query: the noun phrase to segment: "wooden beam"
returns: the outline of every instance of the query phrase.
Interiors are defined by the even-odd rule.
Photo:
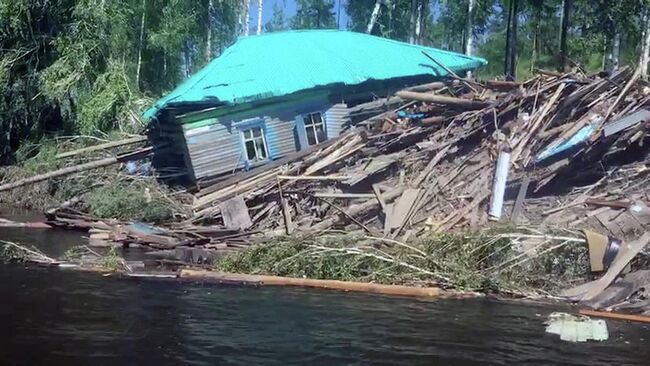
[[[407,100],[415,100],[451,106],[460,107],[469,110],[482,109],[490,105],[489,103],[452,97],[423,93],[404,91],[400,91],[395,95]]]
[[[313,196],[319,198],[341,198],[346,199],[375,198],[375,194],[373,193],[334,193],[323,192],[319,193],[314,193]]]

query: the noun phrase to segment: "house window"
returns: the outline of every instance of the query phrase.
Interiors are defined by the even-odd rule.
[[[327,140],[325,129],[324,121],[321,112],[315,112],[303,116],[304,123],[307,139],[309,145],[313,145],[318,144]]]
[[[262,128],[260,127],[254,127],[242,131],[246,154],[248,161],[253,162],[257,162],[266,160],[268,156],[266,148],[266,144]]]

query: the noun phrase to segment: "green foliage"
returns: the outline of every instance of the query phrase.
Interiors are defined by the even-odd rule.
[[[297,5],[296,15],[291,20],[291,27],[294,29],[310,29],[333,28],[336,26],[336,21],[335,14],[333,10],[334,6],[334,2],[331,0],[296,0],[296,7]]]
[[[323,235],[319,237],[291,237],[281,238],[220,258],[215,265],[218,270],[236,273],[247,273],[325,279],[372,281],[384,283],[435,283],[466,290],[497,291],[556,291],[569,281],[583,278],[589,272],[586,245],[580,242],[562,245],[554,249],[548,243],[528,256],[518,240],[508,233],[509,229],[505,228],[500,231],[471,235],[428,235],[405,245],[377,242],[353,235]],[[555,244],[561,239],[548,239]]]
[[[82,134],[100,135],[116,128],[123,130],[136,130],[141,129],[136,117],[151,103],[151,96],[157,97],[182,81],[186,76],[204,65],[217,52],[221,52],[238,34],[237,20],[242,11],[241,2],[213,0],[213,7],[205,0],[0,0],[0,94],[0,163],[15,163],[15,153],[21,144],[28,142],[38,143],[41,138],[56,134]],[[140,32],[145,36],[140,43]],[[137,73],[141,76],[136,84]]]
[[[273,12],[271,20],[266,23],[264,27],[265,32],[272,32],[285,30],[287,27],[283,8],[279,6],[277,2],[273,4]]]
[[[96,189],[87,194],[86,198],[89,206],[89,212],[96,217],[151,222],[158,223],[167,221],[173,218],[173,210],[169,203],[157,194],[154,187],[141,181],[135,181],[133,182],[119,182]]]
[[[114,246],[111,246],[107,253],[101,257],[98,262],[99,267],[111,271],[115,272],[121,270],[123,267],[123,259],[118,255],[117,251]]]

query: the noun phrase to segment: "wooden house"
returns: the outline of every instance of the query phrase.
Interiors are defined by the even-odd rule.
[[[147,110],[144,115],[151,123],[150,136],[156,146],[165,146],[153,159],[159,169],[177,169],[193,182],[197,182],[252,168],[320,143],[337,136],[350,125],[349,111],[356,105],[390,94],[402,88],[437,80],[446,76],[447,72],[428,59],[423,52],[458,74],[487,64],[483,59],[359,33],[334,30],[310,30],[271,33],[241,38],[219,56]]]

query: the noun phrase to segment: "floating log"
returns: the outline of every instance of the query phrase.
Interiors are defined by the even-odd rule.
[[[458,107],[469,110],[480,109],[487,107],[489,104],[484,102],[464,99],[431,94],[404,91],[396,92],[397,96],[407,100],[415,100]]]
[[[580,309],[579,312],[580,315],[590,316],[594,317],[610,319],[627,321],[636,322],[646,323],[650,323],[650,317],[641,315],[627,314],[613,312],[599,311],[587,309]]]
[[[357,292],[363,292],[390,295],[421,297],[475,297],[479,295],[472,293],[467,294],[449,293],[437,287],[416,287],[396,285],[388,285],[347,281],[311,279],[260,275],[235,274],[219,272],[192,270],[184,269],[179,272],[179,277],[187,279],[212,281],[220,283],[236,283],[256,285],[279,286],[292,286],[318,288]]]

